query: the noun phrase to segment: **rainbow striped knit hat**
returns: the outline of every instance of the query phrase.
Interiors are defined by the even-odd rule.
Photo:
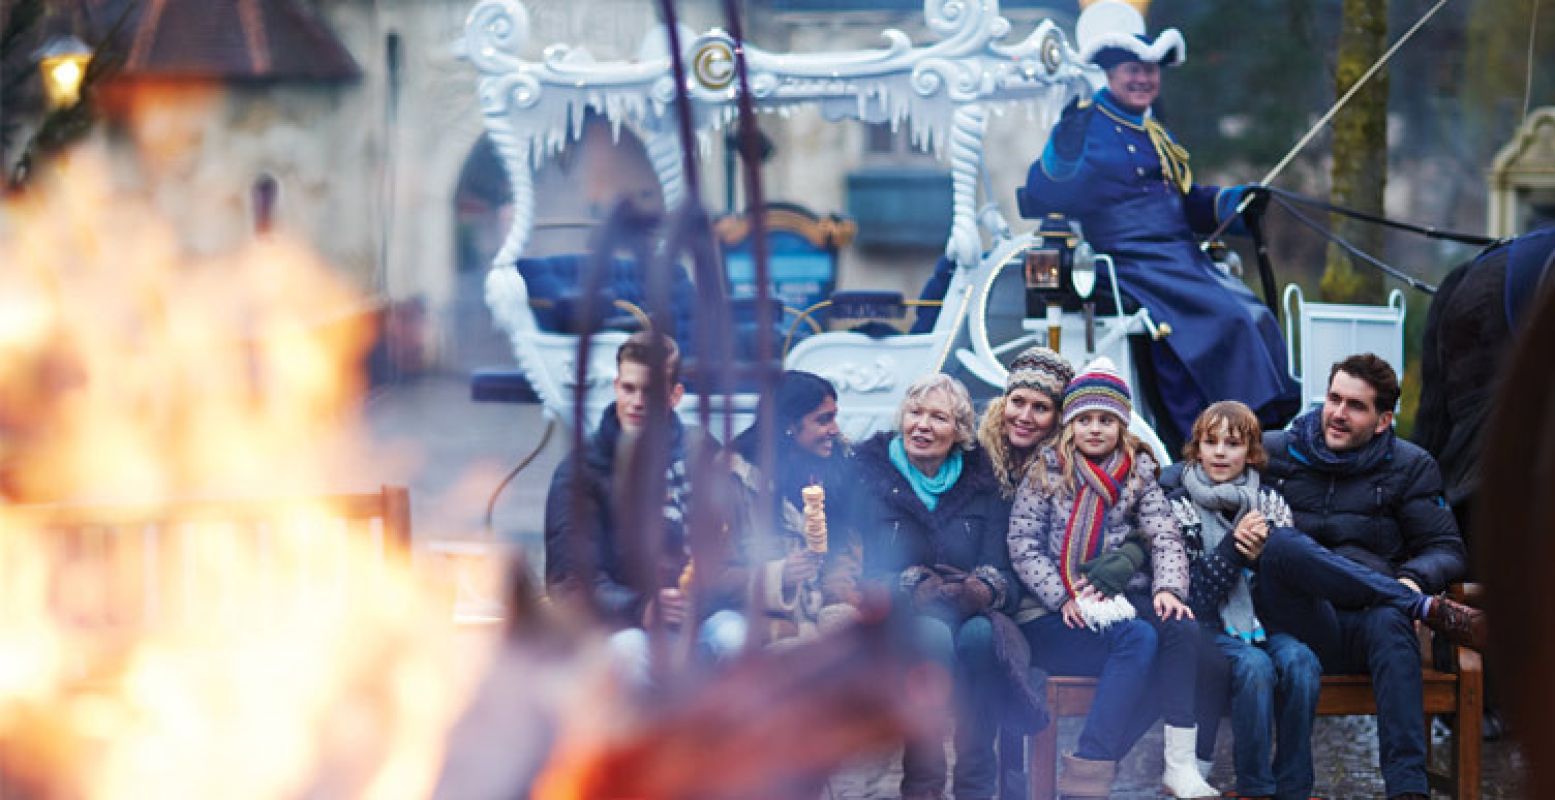
[[[1090,364],[1067,385],[1063,401],[1062,424],[1067,424],[1080,414],[1089,411],[1105,411],[1117,415],[1125,426],[1129,423],[1132,407],[1131,390],[1111,360],[1101,356]]]

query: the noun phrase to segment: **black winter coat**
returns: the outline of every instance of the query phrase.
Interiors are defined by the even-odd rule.
[[[1466,566],[1465,548],[1454,517],[1443,495],[1442,479],[1436,462],[1420,447],[1391,435],[1391,448],[1373,468],[1349,474],[1325,470],[1321,464],[1305,464],[1294,451],[1290,431],[1272,431],[1263,436],[1270,463],[1263,472],[1265,483],[1281,493],[1293,512],[1296,527],[1330,549],[1391,577],[1413,579],[1425,593],[1438,593],[1464,574]]]
[[[862,443],[855,450],[858,478],[848,503],[849,522],[858,530],[863,543],[865,579],[879,581],[892,590],[901,589],[905,572],[910,584],[912,572],[944,564],[983,578],[994,588],[993,610],[1013,611],[1018,600],[1018,587],[1010,567],[1006,536],[1011,503],[1002,497],[989,460],[982,450],[963,451],[963,470],[956,484],[943,494],[933,512],[926,507],[888,457],[889,442],[898,434],[881,432]]]
[[[672,585],[686,559],[684,542],[668,530],[664,547],[648,574],[635,580],[628,560],[629,548],[619,535],[613,514],[613,483],[616,453],[622,433],[613,404],[606,408],[596,433],[588,440],[582,453],[569,453],[556,468],[547,496],[544,521],[546,586],[550,591],[590,585],[596,607],[609,623],[619,626],[639,626],[649,597],[633,585],[647,579],[660,586]],[[685,431],[678,418],[671,417],[670,459],[682,460]],[[581,508],[573,504],[572,481],[581,481],[582,497]],[[592,575],[583,574],[592,567]]]

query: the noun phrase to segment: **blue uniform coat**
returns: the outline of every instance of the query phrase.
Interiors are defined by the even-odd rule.
[[[1161,160],[1140,116],[1126,111],[1102,88],[1089,105],[1071,112],[1087,115],[1084,146],[1077,160],[1060,158],[1051,142],[1029,170],[1022,214],[1061,212],[1079,220],[1085,236],[1098,251],[1114,257],[1121,290],[1149,309],[1154,320],[1170,324],[1173,333],[1155,345],[1154,358],[1160,388],[1171,422],[1186,435],[1199,411],[1211,402],[1232,398],[1250,405],[1267,423],[1280,422],[1297,408],[1299,393],[1287,373],[1286,350],[1275,318],[1241,281],[1222,274],[1197,245],[1193,233],[1210,234],[1225,214],[1233,213],[1241,189],[1191,185],[1185,193],[1165,180]],[[1097,296],[1111,291],[1104,275]]]

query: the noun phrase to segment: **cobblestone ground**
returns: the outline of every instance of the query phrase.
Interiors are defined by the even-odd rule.
[[[510,468],[538,444],[545,426],[537,406],[472,403],[463,376],[433,376],[408,385],[379,390],[368,400],[366,425],[383,453],[378,474],[365,476],[367,484],[392,483],[411,487],[413,528],[418,544],[485,536],[482,522],[488,498]],[[1318,719],[1315,734],[1316,791],[1329,800],[1356,800],[1383,796],[1377,767],[1374,720],[1362,717]],[[494,510],[494,531],[499,539],[530,555],[532,564],[539,565],[543,503],[551,474],[566,447],[567,431],[558,430],[533,464],[500,495]],[[899,757],[886,756],[863,760],[833,778],[829,791],[833,800],[884,800],[898,797]],[[1160,798],[1161,734],[1157,725],[1122,764],[1114,798]],[[1507,741],[1485,742],[1483,754],[1483,797],[1487,800],[1522,799],[1521,755]],[[1213,783],[1226,789],[1233,785],[1229,726],[1222,726]],[[1081,721],[1070,719],[1060,725],[1060,749],[1073,748]],[[1446,740],[1437,739],[1437,757],[1445,757]]]
[[[1317,720],[1314,736],[1314,761],[1316,769],[1316,795],[1331,800],[1359,800],[1383,797],[1384,788],[1376,763],[1375,719],[1368,717],[1328,717]],[[831,800],[886,800],[899,797],[900,766],[899,755],[894,754],[861,761],[833,777],[829,787]],[[1156,800],[1162,797],[1159,781],[1162,768],[1162,731],[1158,724],[1140,742],[1122,764],[1112,797],[1116,800]],[[1483,743],[1482,797],[1486,800],[1522,800],[1522,759],[1515,747],[1505,740]],[[1234,788],[1230,732],[1223,725],[1218,744],[1215,769],[1209,781],[1223,791]],[[1081,719],[1066,719],[1061,722],[1059,750],[1072,749],[1080,732]],[[1434,744],[1442,765],[1451,739],[1436,738]]]

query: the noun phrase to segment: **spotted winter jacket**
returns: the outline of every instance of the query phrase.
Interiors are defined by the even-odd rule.
[[[1057,612],[1069,598],[1061,577],[1060,562],[1066,526],[1076,493],[1063,487],[1056,451],[1046,447],[1042,453],[1047,473],[1040,486],[1035,475],[1029,475],[1017,492],[1009,524],[1008,543],[1012,566],[1021,583],[1048,612]],[[1185,603],[1189,598],[1189,570],[1181,532],[1157,480],[1158,464],[1147,452],[1135,455],[1133,468],[1117,504],[1108,510],[1104,524],[1103,552],[1115,550],[1137,529],[1150,544],[1150,576],[1140,570],[1127,584],[1130,591],[1170,592]]]

